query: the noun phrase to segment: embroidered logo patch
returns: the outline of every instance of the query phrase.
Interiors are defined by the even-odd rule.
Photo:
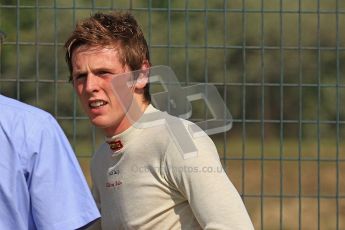
[[[122,144],[121,140],[118,140],[114,141],[107,142],[109,145],[111,150],[115,152],[121,150],[123,148],[123,144]]]

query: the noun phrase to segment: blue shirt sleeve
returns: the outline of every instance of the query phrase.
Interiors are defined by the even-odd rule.
[[[25,161],[29,177],[28,184],[32,207],[32,218],[34,223],[38,229],[60,229],[74,229],[79,228],[99,217],[99,213],[91,194],[89,187],[81,170],[78,162],[65,135],[56,121],[53,117],[49,116],[46,121],[41,121],[41,126],[33,127],[26,145],[27,149],[34,149],[34,153],[30,158]]]

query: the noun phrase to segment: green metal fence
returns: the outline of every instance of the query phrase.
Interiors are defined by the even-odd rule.
[[[341,0],[202,0],[168,1],[138,0],[134,1],[76,0],[0,0],[0,29],[6,33],[1,49],[0,76],[0,93],[40,107],[52,113],[59,121],[73,146],[88,179],[88,162],[97,145],[103,140],[103,135],[91,125],[81,110],[72,88],[67,81],[68,71],[64,59],[63,43],[78,19],[89,16],[91,12],[115,9],[130,10],[138,19],[147,37],[154,65],[168,65],[174,70],[180,82],[185,85],[204,83],[214,84],[221,94],[234,119],[232,129],[227,132],[211,136],[216,144],[225,169],[235,186],[241,194],[256,229],[345,229],[345,111],[344,107],[345,91],[345,2]],[[193,107],[194,119],[203,119],[205,107],[199,103]]]

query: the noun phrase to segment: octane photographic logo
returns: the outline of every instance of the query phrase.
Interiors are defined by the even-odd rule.
[[[163,125],[167,128],[171,137],[185,159],[197,155],[197,151],[192,138],[198,138],[206,134],[210,135],[228,131],[232,126],[232,117],[217,89],[213,84],[203,83],[190,86],[182,87],[175,74],[169,66],[154,66],[146,70],[139,70],[117,75],[114,79],[112,83],[113,90],[123,109],[126,113],[127,118],[131,121],[133,126],[137,128],[148,128]],[[160,84],[165,91],[153,93],[151,93],[152,105],[165,113],[147,113],[143,114],[133,98],[131,91],[135,83],[148,77],[151,87],[156,84]],[[195,123],[187,122],[181,119],[176,119],[176,117],[188,120],[192,115],[192,102],[198,100],[203,100],[213,118],[200,121]],[[137,121],[140,117],[140,122]]]

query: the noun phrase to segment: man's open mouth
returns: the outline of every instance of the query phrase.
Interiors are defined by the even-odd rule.
[[[94,101],[90,103],[89,102],[89,107],[92,108],[97,108],[103,106],[107,104],[107,102],[102,100],[96,100],[98,101]]]

